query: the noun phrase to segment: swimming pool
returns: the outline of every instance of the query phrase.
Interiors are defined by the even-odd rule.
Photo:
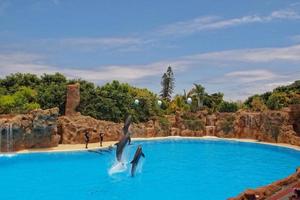
[[[142,200],[165,199],[212,199],[217,200],[235,196],[247,188],[253,188],[265,185],[293,173],[300,164],[300,152],[285,148],[259,144],[219,140],[168,139],[156,141],[134,141],[132,145],[128,146],[124,155],[125,160],[130,161],[134,154],[138,144],[142,144],[146,158],[142,159],[135,177],[130,177],[130,165],[125,169],[117,169],[113,167],[115,162],[115,150],[99,152],[95,151],[85,152],[51,153],[35,153],[18,155],[10,157],[6,156],[0,156],[0,183],[1,199],[10,200],[16,199],[37,200],[59,199],[82,200],[89,200],[138,199]]]

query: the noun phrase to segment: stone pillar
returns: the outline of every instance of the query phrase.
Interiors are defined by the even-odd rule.
[[[67,94],[66,105],[65,114],[66,116],[75,115],[77,113],[76,110],[76,109],[80,102],[80,87],[79,83],[75,83],[77,84],[68,85],[67,88]]]

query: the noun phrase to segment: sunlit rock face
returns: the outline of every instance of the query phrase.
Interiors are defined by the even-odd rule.
[[[61,137],[57,133],[57,120],[59,111],[56,107],[52,109],[44,110],[34,110],[27,114],[11,116],[4,115],[0,116],[0,144],[1,152],[16,151],[24,149],[32,148],[53,147],[58,146]]]
[[[76,115],[77,114],[76,109],[78,106],[80,102],[80,86],[77,82],[77,84],[68,85],[67,88],[67,97],[66,102],[65,115],[68,116]]]
[[[63,116],[59,117],[58,122],[58,131],[62,138],[61,143],[66,144],[72,144],[85,143],[84,136],[85,133],[88,132],[90,137],[90,142],[99,142],[100,131],[101,132],[105,133],[104,137],[104,141],[115,141],[119,139],[123,134],[122,129],[124,125],[123,123],[116,123],[108,121],[100,120],[95,119],[91,117],[78,114],[71,116]],[[170,135],[171,129],[166,130],[161,127],[157,121],[151,120],[145,123],[141,123],[137,124],[133,123],[130,127],[131,137],[151,137],[166,136]]]
[[[62,139],[61,142],[64,144],[76,144],[85,142],[84,137],[85,132],[88,132],[90,137],[90,142],[99,142],[99,132],[105,132],[104,140],[118,140],[121,134],[122,124],[119,124],[107,121],[97,120],[91,117],[78,114],[79,115],[67,116],[63,116],[59,117],[58,124],[58,129]]]

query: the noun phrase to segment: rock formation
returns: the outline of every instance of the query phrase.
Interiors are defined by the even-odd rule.
[[[299,183],[300,177],[300,168],[298,168],[295,173],[284,179],[280,180],[277,181],[269,185],[255,189],[249,189],[245,191],[236,197],[234,198],[230,198],[227,200],[263,200],[272,197],[272,199],[278,199],[272,195],[274,195],[281,190],[285,188],[287,188],[287,186],[292,185],[296,183]]]
[[[52,147],[57,146],[61,137],[57,133],[57,121],[59,109],[53,107],[53,109],[43,110],[40,109],[32,111],[27,114],[11,116],[0,116],[0,148],[1,152],[14,151],[31,148]]]
[[[77,82],[77,84],[68,85],[67,88],[67,97],[66,102],[65,115],[67,115],[68,116],[77,114],[76,109],[80,102],[80,86]]]

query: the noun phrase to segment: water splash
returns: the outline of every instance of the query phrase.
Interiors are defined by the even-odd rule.
[[[130,153],[129,148],[125,147],[124,151],[123,152],[122,158],[122,162],[120,162],[116,160],[115,159],[111,167],[109,168],[108,173],[111,177],[113,174],[125,172],[128,168]]]
[[[121,173],[127,170],[127,163],[122,162],[118,162],[118,161],[114,163],[108,171],[108,173],[110,176],[117,173]]]

